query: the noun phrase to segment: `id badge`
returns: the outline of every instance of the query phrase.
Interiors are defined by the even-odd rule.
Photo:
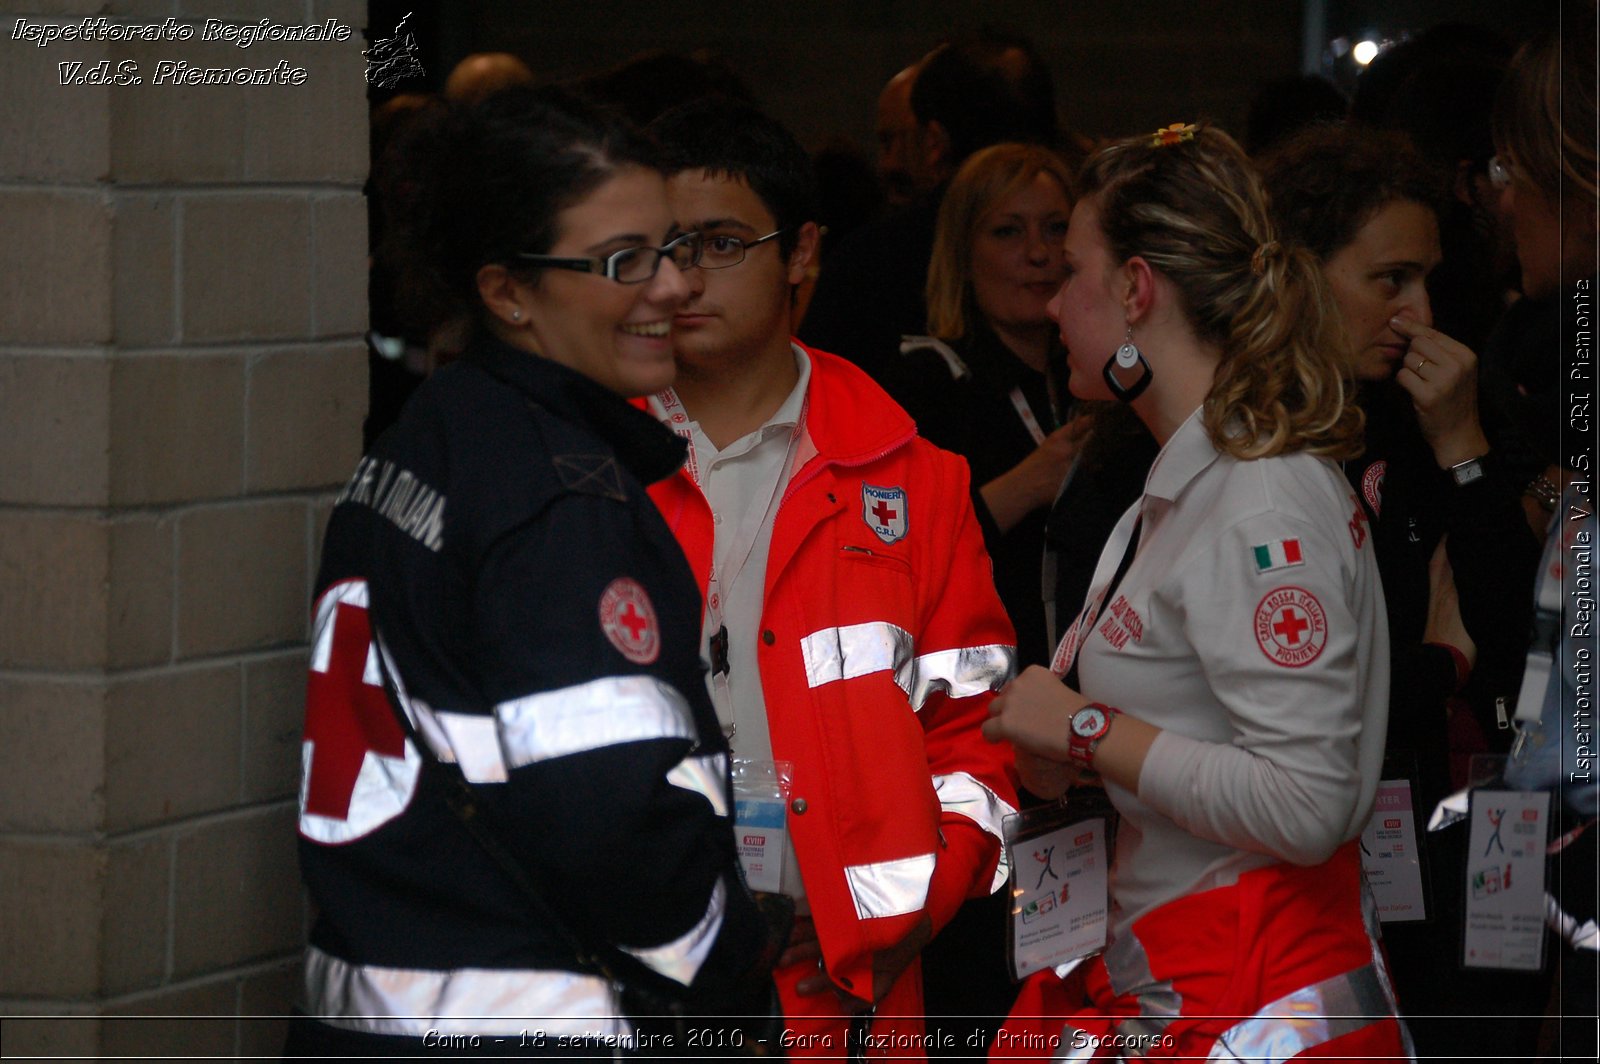
[[[1372,813],[1360,837],[1361,859],[1366,880],[1375,900],[1380,921],[1388,923],[1419,921],[1428,919],[1421,850],[1418,840],[1412,790],[1409,779],[1397,778],[1379,780]]]
[[[783,893],[785,860],[788,848],[786,810],[793,774],[793,763],[786,761],[766,761],[735,758],[730,765],[735,801],[735,831],[738,855],[750,890]]]
[[[1495,968],[1534,971],[1542,969],[1545,934],[1545,863],[1549,815],[1549,792],[1479,788],[1472,792],[1469,805],[1470,833],[1466,877],[1466,907],[1462,963],[1469,968]]]
[[[1008,951],[1012,975],[1017,981],[1038,970],[1069,966],[1104,949],[1108,930],[1108,870],[1116,813],[1102,793],[1089,792],[1055,804],[1007,816],[1002,824],[1013,875]]]

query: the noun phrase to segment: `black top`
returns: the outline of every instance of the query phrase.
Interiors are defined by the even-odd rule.
[[[1054,604],[1058,640],[1084,606],[1103,549],[1121,516],[1142,496],[1148,474],[1160,449],[1157,442],[1130,408],[1117,402],[1093,404],[1094,418],[1089,439],[1049,515],[1046,530],[1046,546],[1053,559],[1054,579],[1048,591]]]
[[[1531,446],[1531,463],[1539,473],[1550,464],[1572,467],[1572,447],[1562,448],[1562,425],[1572,423],[1563,407],[1563,392],[1592,393],[1595,279],[1585,279],[1544,300],[1522,299],[1507,309],[1483,348],[1481,364],[1492,380],[1504,383],[1517,429]],[[1586,435],[1574,424],[1568,431],[1568,439]]]
[[[1460,601],[1461,617],[1478,650],[1472,685],[1480,692],[1473,705],[1489,712],[1481,722],[1492,742],[1500,731],[1492,716],[1494,697],[1514,699],[1528,642],[1533,584],[1541,548],[1527,521],[1519,499],[1526,482],[1504,461],[1494,434],[1481,479],[1460,487],[1439,468],[1417,422],[1410,395],[1396,383],[1388,382],[1363,387],[1359,402],[1367,416],[1364,454],[1344,464],[1345,473],[1370,524],[1386,601],[1391,651],[1390,751],[1418,757],[1425,809],[1448,791],[1445,703],[1457,687],[1454,664],[1447,650],[1423,644],[1430,599],[1428,564],[1441,538],[1448,536],[1447,551]]]
[[[557,363],[481,337],[461,360],[431,376],[361,465],[332,512],[317,583],[319,607],[355,584],[369,592],[371,628],[388,652],[415,743],[447,726],[459,761],[504,830],[503,843],[569,926],[592,938],[638,949],[674,941],[702,920],[719,881],[727,898],[719,935],[693,980],[696,992],[730,988],[762,948],[764,934],[737,865],[730,811],[726,764],[703,773],[699,791],[668,774],[728,749],[707,696],[700,650],[701,600],[688,564],[643,487],[677,469],[686,448],[674,434],[600,385]],[[302,869],[319,911],[312,944],[348,963],[427,970],[574,968],[565,940],[532,916],[524,897],[446,808],[451,769],[425,758],[413,789],[390,783],[402,807],[375,815],[363,835],[341,839],[340,818],[360,812],[338,765],[361,757],[383,725],[361,680],[365,635],[338,690],[308,698],[307,737],[313,741],[314,824],[302,809]]]
[[[1008,532],[1000,532],[981,495],[982,486],[1010,470],[1035,450],[1037,443],[1011,399],[1012,390],[1018,388],[1045,435],[1057,428],[1062,420],[1052,404],[1045,375],[1021,362],[986,325],[979,324],[966,339],[948,342],[969,371],[958,378],[947,361],[933,347],[922,346],[903,354],[884,374],[885,389],[914,417],[920,434],[935,445],[965,458],[970,466],[973,503],[993,565],[996,588],[1017,633],[1018,667],[1049,663],[1041,577],[1047,509],[1033,511]],[[1064,372],[1064,359],[1058,349],[1053,356]]]
[[[882,385],[885,372],[891,372],[901,335],[925,333],[927,314],[924,294],[935,234],[941,190],[931,198],[854,231],[822,263],[820,277],[797,335],[810,347],[834,353],[858,365]]]

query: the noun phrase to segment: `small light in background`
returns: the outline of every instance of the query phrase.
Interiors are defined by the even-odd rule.
[[[1356,43],[1351,50],[1351,56],[1357,64],[1364,67],[1371,63],[1380,51],[1379,43],[1369,39]]]

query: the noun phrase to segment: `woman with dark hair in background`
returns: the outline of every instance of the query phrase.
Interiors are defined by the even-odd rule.
[[[1399,1056],[1406,1046],[1365,910],[1357,838],[1372,806],[1381,764],[1389,673],[1382,596],[1370,543],[1351,535],[1353,502],[1333,460],[1359,447],[1359,414],[1347,404],[1338,333],[1327,294],[1310,255],[1278,244],[1259,182],[1241,149],[1221,131],[1180,125],[1103,149],[1086,164],[1066,244],[1068,279],[1051,305],[1066,343],[1076,397],[1124,400],[1162,445],[1141,497],[1122,518],[1103,551],[1088,602],[1059,646],[1052,669],[1029,668],[993,702],[986,736],[1015,743],[1023,782],[1038,795],[1058,796],[1088,773],[1097,774],[1121,816],[1110,883],[1107,948],[1064,981],[1048,968],[1027,981],[997,1046],[1076,1060],[1104,1054],[1103,1038],[1147,1056],[1237,1058]]]
[[[1486,396],[1481,415],[1476,357],[1471,350],[1433,327],[1427,277],[1440,260],[1439,223],[1443,186],[1404,139],[1357,126],[1308,130],[1264,162],[1265,182],[1284,238],[1305,247],[1322,263],[1348,336],[1348,355],[1366,417],[1363,454],[1343,466],[1377,553],[1389,623],[1392,672],[1386,774],[1413,782],[1416,808],[1426,812],[1455,788],[1449,764],[1452,700],[1472,682],[1474,701],[1492,714],[1482,728],[1491,738],[1504,733],[1492,718],[1497,699],[1503,716],[1520,680],[1540,546],[1521,513],[1520,496],[1530,476],[1488,414],[1495,396]],[[1543,980],[1463,969],[1459,963],[1466,828],[1423,837],[1432,882],[1426,922],[1389,922],[1384,935],[1399,995],[1423,1054],[1491,1049],[1512,1053],[1530,1050],[1535,1032],[1518,1032],[1505,1016],[1542,1011]],[[1423,1016],[1457,1014],[1494,1017],[1488,1025],[1430,1022]]]
[[[475,110],[451,110],[423,129],[430,164],[407,221],[411,267],[472,320],[472,337],[461,359],[431,376],[362,462],[331,514],[317,586],[300,811],[302,869],[318,912],[306,958],[303,1017],[291,1028],[289,1055],[410,1055],[450,1048],[526,1055],[590,1053],[629,1033],[620,985],[696,1015],[733,1014],[771,983],[757,958],[776,954],[735,858],[726,745],[707,696],[699,652],[700,601],[690,569],[644,489],[683,462],[682,441],[624,400],[663,389],[674,378],[671,319],[689,292],[679,271],[697,261],[698,236],[677,233],[650,147],[608,114],[555,90],[507,90]]]

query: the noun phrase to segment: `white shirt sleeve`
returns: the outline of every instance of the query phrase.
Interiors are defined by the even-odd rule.
[[[1343,524],[1328,528],[1280,511],[1251,515],[1228,528],[1190,561],[1179,578],[1185,633],[1195,650],[1204,679],[1227,714],[1233,741],[1224,744],[1184,736],[1180,727],[1164,729],[1149,752],[1139,778],[1138,799],[1198,837],[1302,865],[1320,864],[1351,836],[1362,791],[1358,749],[1364,714],[1362,673],[1369,665],[1359,629],[1356,586]],[[1258,565],[1257,547],[1300,555],[1300,564]]]

